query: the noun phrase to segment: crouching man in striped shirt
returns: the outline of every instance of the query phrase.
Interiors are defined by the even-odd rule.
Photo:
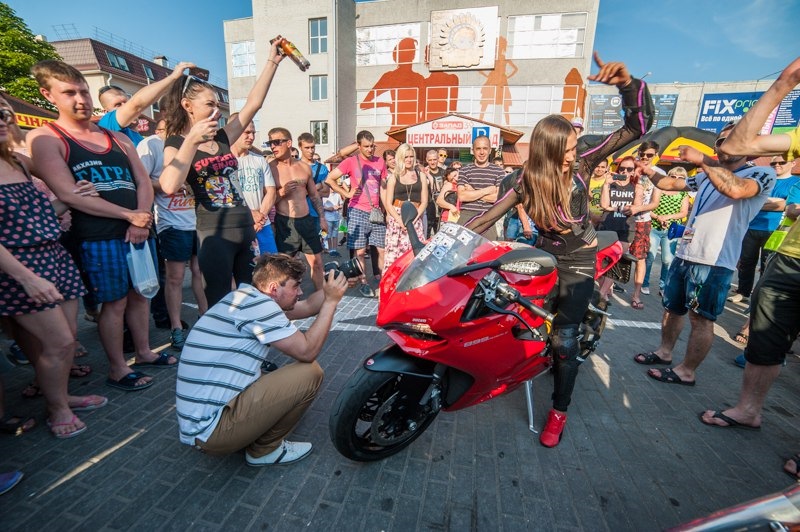
[[[306,457],[311,451],[312,443],[287,441],[283,438],[292,430],[314,399],[322,382],[324,372],[316,360],[328,335],[336,308],[349,284],[344,276],[329,272],[321,288],[302,302],[300,285],[305,269],[304,263],[282,254],[264,254],[256,260],[252,285],[243,283],[206,312],[193,327],[185,343],[178,369],[176,399],[181,442],[211,454],[229,454],[245,448],[247,465],[256,466],[291,463]],[[297,361],[262,376],[260,368],[271,345]],[[298,330],[290,320],[315,316],[316,320],[305,333]]]

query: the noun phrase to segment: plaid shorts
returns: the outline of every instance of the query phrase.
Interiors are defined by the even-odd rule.
[[[122,239],[94,241],[85,241],[81,243],[81,252],[82,266],[88,277],[89,283],[88,288],[99,303],[116,301],[127,296],[132,286],[128,270],[127,255],[129,248],[129,243]],[[155,239],[150,237],[147,242],[150,247],[153,258],[157,257]]]
[[[369,221],[369,212],[353,208],[348,209],[347,224],[347,234],[348,236],[347,245],[349,249],[362,249],[367,247],[367,245],[372,245],[378,248],[385,248],[386,225],[374,224]]]

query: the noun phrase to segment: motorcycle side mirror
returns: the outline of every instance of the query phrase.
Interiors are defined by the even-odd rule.
[[[424,245],[419,239],[413,224],[415,219],[417,216],[417,210],[413,203],[406,201],[401,205],[401,217],[403,224],[407,231],[413,252],[415,256],[423,249]]]

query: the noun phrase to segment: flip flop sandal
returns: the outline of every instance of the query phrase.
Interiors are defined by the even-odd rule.
[[[0,432],[12,435],[17,436],[23,433],[31,431],[36,426],[36,422],[34,418],[30,417],[24,418],[26,417],[10,414],[0,419]]]
[[[678,384],[688,386],[695,386],[695,381],[684,381],[674,372],[672,368],[669,367],[657,370],[661,373],[657,376],[652,373],[653,370],[648,370],[647,375],[651,378],[658,381],[671,384]]]
[[[641,301],[633,300],[631,302],[632,309],[633,308],[637,310],[643,310],[644,306],[644,305]]]
[[[169,359],[173,356],[165,352],[161,352],[157,358],[150,362],[134,362],[134,365],[139,366],[171,366],[178,367],[177,358],[175,363],[170,363]]]
[[[82,378],[87,376],[92,373],[92,368],[88,365],[79,365],[75,364],[71,366],[69,376],[72,378]]]
[[[43,392],[37,383],[31,382],[23,389],[21,393],[22,397],[27,399],[31,399],[43,396]]]
[[[108,379],[107,378],[106,385],[129,392],[142,390],[151,387],[155,381],[149,381],[143,384],[136,385],[138,380],[144,377],[150,376],[140,372],[132,372],[118,380]]]
[[[783,470],[783,471],[795,481],[800,481],[800,453],[793,456],[786,461],[789,462],[793,462],[795,466],[795,471],[793,474],[791,471],[787,470],[785,464]]]
[[[85,425],[72,431],[64,433],[56,433],[53,429],[60,427],[66,426],[75,425],[80,421],[77,416],[73,415],[70,421],[62,423],[51,423],[50,419],[47,422],[48,427],[50,428],[51,432],[55,438],[60,439],[66,439],[74,437],[80,434],[85,431],[89,427]]]
[[[709,426],[721,428],[735,428],[749,430],[760,430],[761,426],[754,426],[741,423],[733,419],[726,415],[721,411],[715,411],[711,418],[720,420],[727,425],[721,425],[714,423],[710,423],[705,420],[703,416],[705,412],[700,412],[699,417],[702,423]]]
[[[95,395],[89,395],[81,398],[81,400],[75,404],[70,404],[68,405],[73,412],[80,412],[96,410],[105,406],[108,404],[108,398],[103,396]]]
[[[640,353],[634,356],[633,358],[636,363],[644,365],[650,365],[661,364],[668,365],[672,363],[672,360],[664,360],[658,355],[654,352],[650,352],[646,353]]]

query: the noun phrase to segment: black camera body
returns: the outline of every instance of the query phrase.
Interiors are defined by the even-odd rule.
[[[331,261],[324,264],[323,268],[325,277],[330,270],[337,272],[334,276],[335,279],[340,273],[345,275],[345,278],[350,279],[360,277],[363,273],[359,261],[355,258],[354,258],[340,264],[335,261]]]

